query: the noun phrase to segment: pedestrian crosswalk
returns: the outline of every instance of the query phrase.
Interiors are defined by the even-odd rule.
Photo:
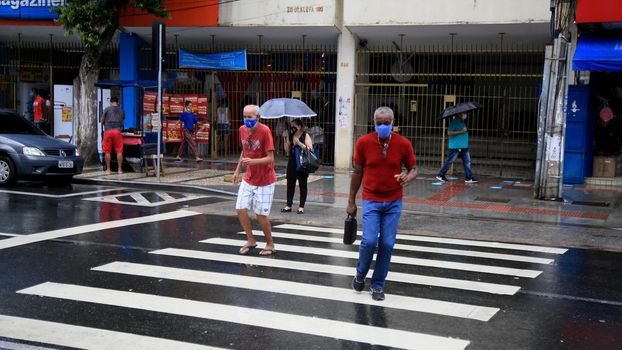
[[[208,197],[207,196],[195,194],[173,192],[153,191],[138,191],[136,192],[130,192],[99,196],[95,197],[84,198],[84,200],[89,201],[102,202],[135,206],[148,207],[156,207],[169,204],[177,203],[204,198]]]
[[[0,338],[79,348],[124,348],[141,349],[294,348],[301,344],[319,343],[328,348],[353,348],[361,344],[403,349],[466,349],[471,342],[470,333],[442,326],[442,320],[456,324],[462,323],[476,329],[503,315],[503,309],[525,283],[542,277],[566,249],[503,243],[421,236],[398,235],[387,283],[386,301],[373,301],[368,293],[356,293],[349,287],[358,254],[356,246],[343,246],[339,229],[286,224],[275,226],[273,234],[278,254],[270,257],[237,254],[238,249],[246,240],[236,228],[221,227],[222,232],[188,245],[158,249],[127,261],[114,259],[89,267],[91,274],[117,281],[112,285],[94,283],[96,277],[75,281],[47,281],[18,290],[17,295],[35,297],[31,302],[38,303],[54,300],[93,306],[101,310],[136,310],[151,315],[170,315],[181,325],[210,329],[209,336],[182,340],[156,334],[137,334],[135,327],[96,327],[53,320],[0,315]],[[247,332],[256,332],[254,342],[228,342],[224,339],[244,337]],[[278,337],[282,340],[274,343],[261,337]],[[188,287],[208,293],[188,293]],[[436,320],[426,325],[425,319]]]

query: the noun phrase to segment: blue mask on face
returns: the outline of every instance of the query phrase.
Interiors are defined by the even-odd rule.
[[[378,134],[378,135],[381,139],[385,139],[389,137],[391,133],[392,129],[392,124],[387,125],[381,124],[382,125],[377,125],[375,126],[375,130]]]
[[[257,120],[255,119],[251,120],[247,119],[244,119],[244,125],[248,128],[252,128],[256,126]]]

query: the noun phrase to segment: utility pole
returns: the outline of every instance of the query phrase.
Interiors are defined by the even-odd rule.
[[[539,104],[538,134],[535,181],[534,186],[534,197],[539,199],[552,200],[558,200],[562,198],[564,150],[564,140],[566,117],[566,105],[568,85],[567,81],[568,63],[570,47],[570,26],[574,22],[576,2],[564,0],[552,0],[551,5],[553,28],[553,45],[547,47],[544,67],[543,86]]]

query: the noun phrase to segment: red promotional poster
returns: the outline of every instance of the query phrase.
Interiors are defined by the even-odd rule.
[[[201,126],[197,128],[196,135],[196,142],[202,144],[207,144],[209,141],[210,127],[210,123],[206,120],[200,120]]]
[[[170,114],[173,115],[178,115],[182,113],[183,113],[184,109],[183,104],[184,104],[184,100],[183,96],[179,95],[171,95],[169,100],[170,110]]]
[[[162,132],[163,142],[167,143],[182,142],[181,129],[181,125],[175,120],[164,120],[162,127]]]
[[[197,104],[198,108],[198,116],[206,117],[208,114],[208,103],[207,96],[203,95],[199,95]]]
[[[192,102],[193,107],[193,111],[192,112],[196,114],[198,111],[198,96],[196,95],[184,95],[184,104],[185,106],[185,102],[188,101]]]
[[[170,95],[168,94],[163,94],[162,98],[162,102],[163,116],[168,116],[170,113]]]
[[[144,114],[153,113],[156,111],[156,106],[157,94],[154,92],[146,92],[144,93],[143,106],[143,112]]]

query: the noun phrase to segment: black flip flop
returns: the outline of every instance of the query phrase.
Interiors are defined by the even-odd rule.
[[[246,245],[240,248],[239,253],[239,254],[243,255],[247,255],[253,250],[257,247],[257,244],[253,244],[255,245]],[[244,249],[248,249],[247,250],[243,252]]]
[[[263,249],[259,252],[259,256],[271,256],[276,254],[276,250],[274,249]]]

